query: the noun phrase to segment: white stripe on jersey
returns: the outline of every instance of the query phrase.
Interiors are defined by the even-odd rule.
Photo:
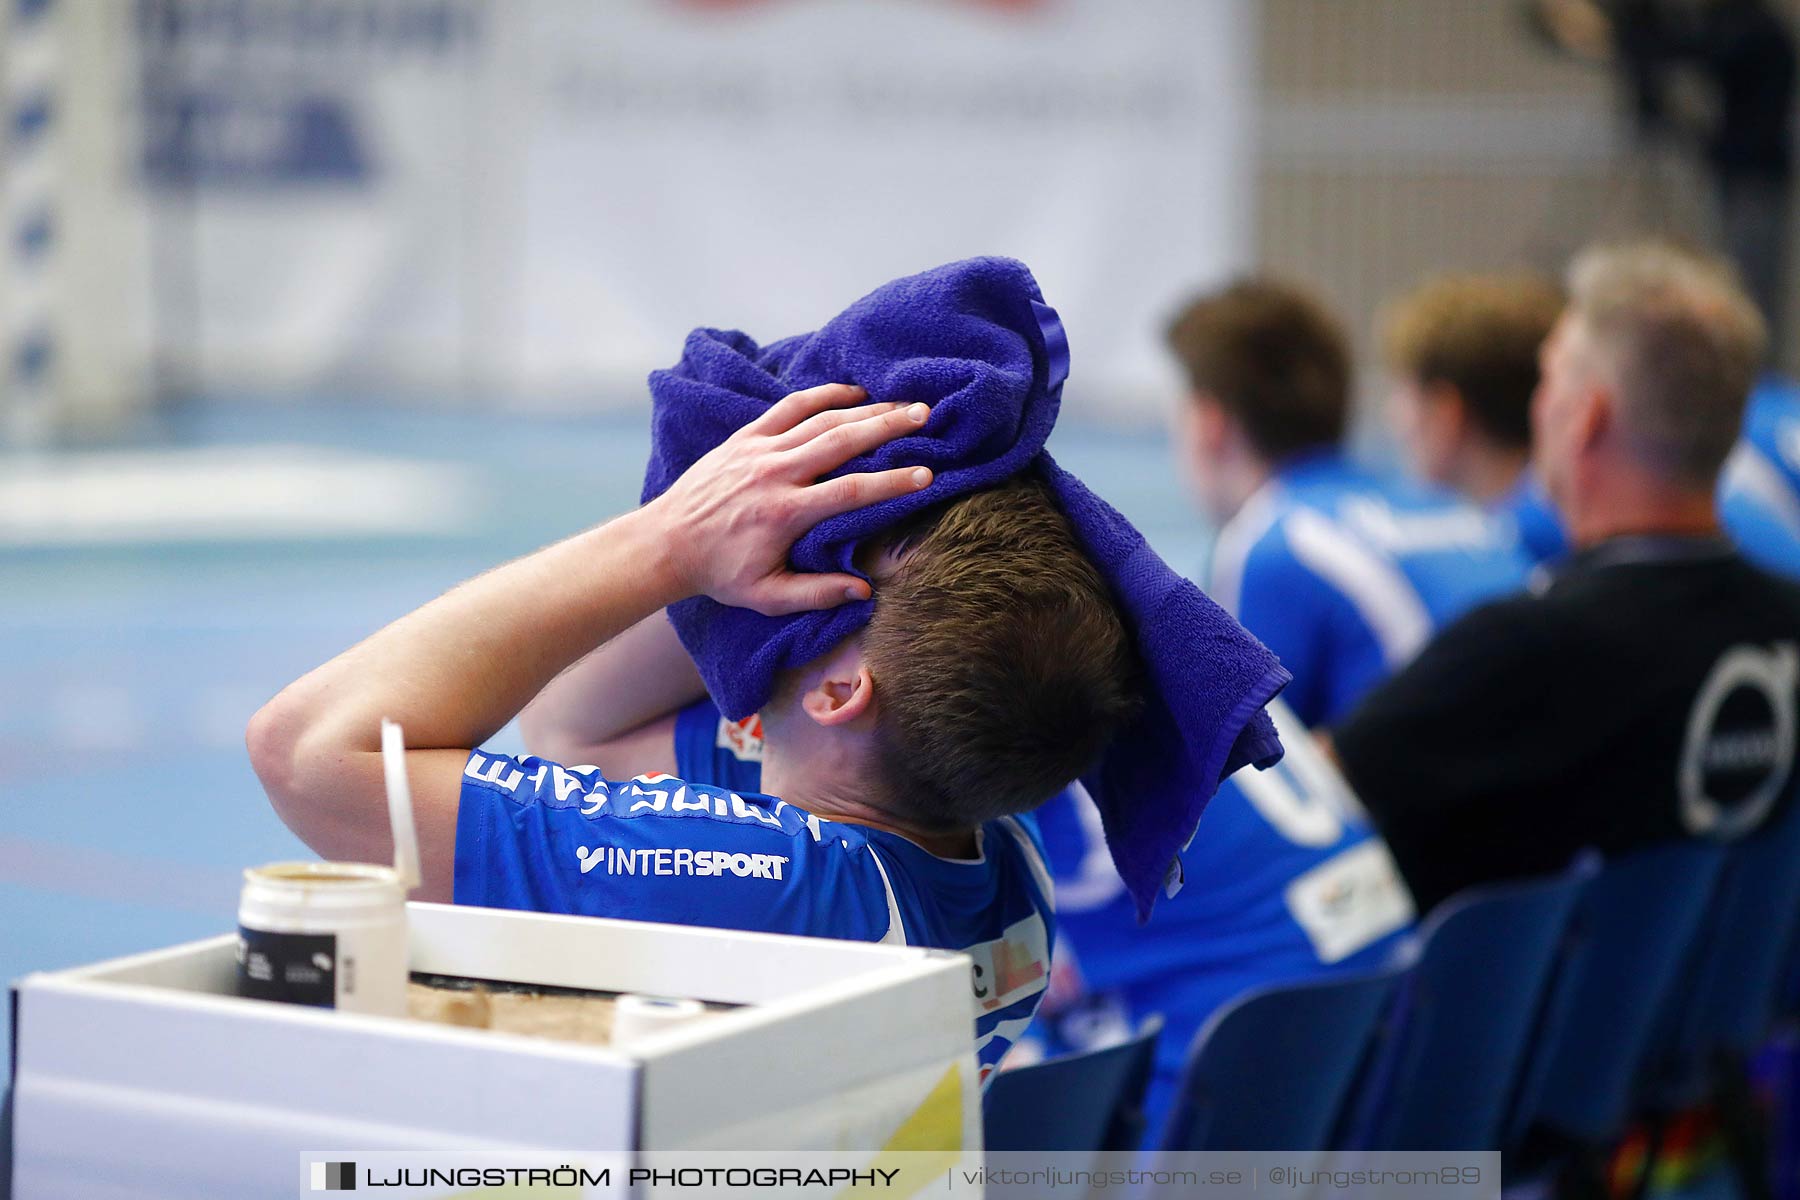
[[[1035,1009],[1023,1016],[996,1022],[995,1027],[975,1038],[975,1052],[979,1059],[990,1042],[998,1038],[1011,1046],[1035,1018]]]
[[[1124,890],[1124,884],[1113,863],[1105,839],[1101,815],[1091,796],[1078,781],[1069,788],[1066,802],[1074,815],[1082,837],[1082,858],[1074,876],[1065,878],[1056,884],[1051,901],[1062,911],[1084,912],[1099,908],[1109,903]]]
[[[1278,509],[1276,501],[1280,485],[1272,480],[1258,490],[1220,530],[1215,540],[1210,564],[1207,592],[1215,602],[1234,616],[1239,615],[1242,581],[1249,553],[1274,523]]]
[[[1722,492],[1736,492],[1758,500],[1775,515],[1789,532],[1800,538],[1800,499],[1778,467],[1751,443],[1740,441],[1730,454],[1721,472],[1720,487]]]
[[[1056,909],[1055,893],[1051,875],[1035,844],[1013,815],[1000,818],[1018,844],[1022,856],[1031,872],[1044,903],[1050,912],[1054,913]],[[1090,805],[1093,803],[1080,783],[1072,785]]]
[[[908,944],[897,900],[886,870],[873,845],[867,847],[876,866],[884,886],[887,904],[889,920],[888,928],[878,944],[908,945]]]
[[[1430,638],[1433,622],[1414,588],[1394,565],[1365,546],[1340,525],[1315,510],[1301,508],[1289,513],[1282,525],[1295,559],[1344,595],[1373,634],[1390,669],[1407,663]]]

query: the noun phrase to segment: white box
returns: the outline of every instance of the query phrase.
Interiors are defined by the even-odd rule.
[[[326,1150],[880,1150],[906,1147],[979,1152],[980,1113],[967,956],[932,950],[434,904],[409,904],[413,971],[608,991],[687,996],[745,1006],[638,1041],[628,1051],[236,997],[234,934],[71,970],[28,975],[14,987],[13,1142],[14,1200],[296,1195],[301,1152]]]

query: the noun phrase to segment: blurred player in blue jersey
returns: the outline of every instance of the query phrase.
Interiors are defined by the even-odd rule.
[[[908,468],[822,480],[848,461],[923,425],[927,406],[868,405],[861,389],[829,384],[788,396],[700,460],[660,497],[614,520],[466,582],[293,683],[254,716],[247,734],[252,761],[283,821],[324,857],[379,862],[391,854],[377,730],[384,715],[405,726],[424,878],[418,898],[967,950],[976,962],[972,988],[983,1075],[1028,1022],[1046,984],[1053,933],[1050,902],[1030,828],[1012,817],[1037,806],[1089,766],[1134,704],[1132,650],[1106,587],[1042,485],[1022,480],[953,500],[899,529],[870,571],[884,597],[867,628],[807,665],[784,673],[763,716],[762,794],[646,771],[634,779],[475,750],[576,661],[679,600],[697,594],[774,616],[868,598],[870,584],[850,574],[797,575],[787,565],[792,542],[825,517],[929,486],[930,471]],[[907,749],[921,731],[933,738],[932,755]],[[654,691],[667,681],[645,676],[634,686]]]
[[[1280,657],[1295,679],[1283,696],[1305,725],[1335,722],[1372,685],[1412,658],[1436,628],[1474,605],[1521,588],[1527,567],[1507,527],[1443,489],[1373,473],[1352,463],[1340,446],[1348,418],[1350,371],[1345,340],[1335,320],[1308,295],[1279,283],[1249,279],[1191,302],[1169,327],[1169,343],[1186,372],[1190,395],[1182,407],[1177,439],[1202,501],[1221,526],[1209,573],[1211,594]]]
[[[1537,354],[1561,310],[1560,293],[1533,276],[1451,276],[1429,283],[1392,306],[1384,330],[1389,368],[1395,378],[1388,411],[1397,437],[1424,478],[1453,488],[1514,523],[1522,550],[1533,564],[1554,564],[1570,551],[1567,533],[1536,472],[1530,469],[1529,407],[1538,379]],[[1765,374],[1751,394],[1739,441],[1720,476],[1718,500],[1721,524],[1746,557],[1765,569],[1800,578],[1800,386],[1776,374]]]
[[[1724,466],[1719,485],[1719,512],[1721,523],[1747,559],[1766,569],[1790,577],[1800,577],[1800,386],[1779,376],[1765,375],[1749,397],[1741,438]]]
[[[1060,941],[1054,981],[1039,1020],[1019,1049],[1020,1055],[1054,1054],[1096,1048],[1128,1038],[1152,1013],[1165,1017],[1144,1109],[1150,1144],[1169,1115],[1191,1044],[1208,1016],[1228,999],[1256,987],[1379,964],[1415,918],[1412,900],[1382,840],[1373,832],[1333,765],[1279,700],[1270,705],[1288,752],[1279,765],[1264,772],[1241,771],[1227,780],[1208,807],[1195,840],[1182,855],[1184,886],[1142,928],[1105,848],[1097,810],[1079,786],[1039,810],[1038,818],[1057,888]]]
[[[1441,276],[1399,299],[1385,313],[1383,336],[1386,362],[1392,381],[1387,410],[1392,428],[1416,472],[1430,482],[1455,490],[1501,519],[1512,529],[1524,554],[1534,565],[1556,560],[1567,550],[1567,538],[1540,480],[1529,467],[1531,450],[1530,405],[1539,380],[1539,352],[1562,310],[1561,292],[1550,282],[1531,274]]]

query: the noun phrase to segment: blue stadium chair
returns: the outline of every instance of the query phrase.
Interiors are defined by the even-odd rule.
[[[984,1144],[988,1151],[1069,1151],[1136,1150],[1142,1141],[1145,1122],[1142,1105],[1162,1024],[1161,1016],[1151,1016],[1132,1039],[1111,1047],[1059,1057],[996,1074],[984,1098]]]
[[[1405,972],[1410,953],[1383,970],[1255,989],[1222,1006],[1208,1020],[1193,1042],[1173,1116],[1163,1134],[1160,1148],[1165,1152],[1211,1150],[1307,1150],[1325,1147],[1385,1005]]]
[[[1717,1105],[1741,1192],[1752,1200],[1769,1195],[1766,1137],[1749,1091],[1744,1061],[1769,1029],[1788,952],[1800,923],[1800,803],[1791,802],[1771,824],[1727,847],[1725,863],[1714,896],[1675,989],[1667,999],[1644,1076],[1641,1103],[1651,1122],[1647,1160],[1655,1160],[1665,1117],[1711,1098]]]
[[[1725,860],[1725,849],[1712,842],[1688,841],[1640,850],[1607,863],[1583,896],[1572,923],[1574,942],[1559,985],[1556,1025],[1541,1037],[1516,1106],[1508,1144],[1517,1142],[1534,1123],[1581,1143],[1603,1142],[1623,1133],[1635,1098],[1634,1089],[1659,1012],[1671,992],[1705,914]]]
[[[1527,1049],[1543,1023],[1553,991],[1550,985],[1563,958],[1571,918],[1583,892],[1599,871],[1599,855],[1584,852],[1560,875],[1472,888],[1438,905],[1421,929],[1419,960],[1398,992],[1382,1046],[1362,1076],[1352,1117],[1340,1139],[1353,1148],[1373,1150],[1483,1150],[1500,1148],[1508,1131],[1512,1097],[1522,1078]]]
[[[1773,823],[1729,846],[1718,889],[1682,987],[1673,995],[1664,1028],[1669,1040],[1661,1047],[1663,1080],[1671,1080],[1670,1069],[1686,1083],[1698,1079],[1693,1070],[1709,1054],[1720,1051],[1744,1054],[1755,1048],[1769,1028],[1786,958],[1800,920],[1800,803],[1791,803]]]

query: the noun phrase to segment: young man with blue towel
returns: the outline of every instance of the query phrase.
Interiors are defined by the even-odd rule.
[[[742,333],[697,329],[677,367],[652,376],[654,442],[642,508],[465,583],[297,681],[256,714],[248,734],[253,762],[283,820],[324,856],[377,862],[389,852],[377,728],[384,715],[406,727],[427,897],[487,905],[929,946],[968,951],[978,1060],[985,1076],[1032,1016],[1049,975],[1053,908],[1028,812],[1080,774],[1100,805],[1122,879],[1146,912],[1221,779],[1246,764],[1272,765],[1282,750],[1265,705],[1288,679],[1267,649],[1151,553],[1128,523],[1043,454],[1070,361],[1062,325],[1021,263],[979,258],[887,284],[814,333],[761,347]],[[761,714],[765,753],[755,792],[744,777],[680,778],[642,768],[637,777],[476,749],[566,668],[663,610],[726,718]]]

